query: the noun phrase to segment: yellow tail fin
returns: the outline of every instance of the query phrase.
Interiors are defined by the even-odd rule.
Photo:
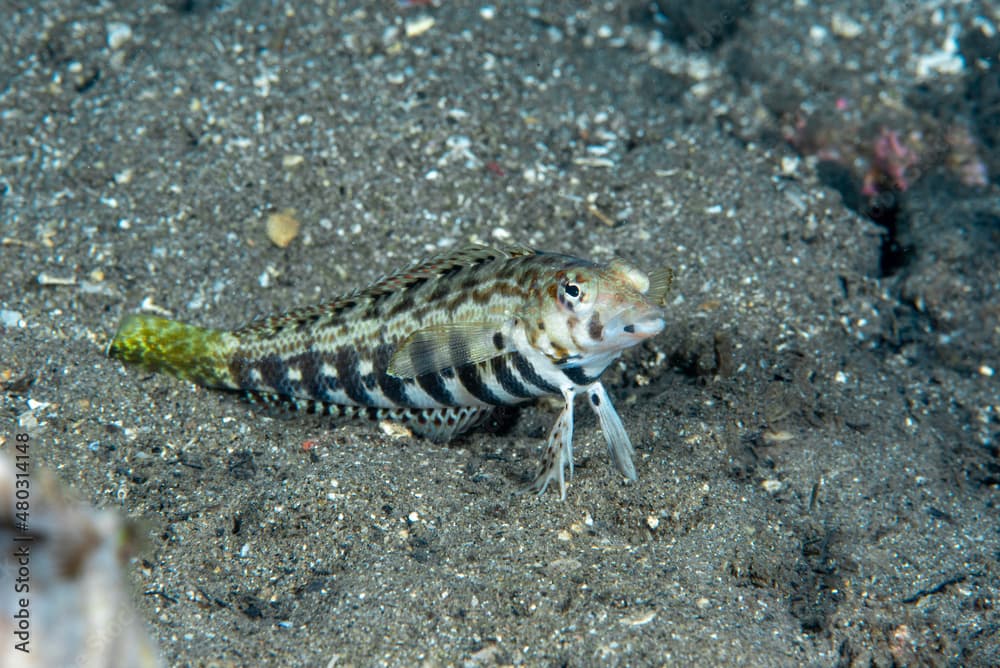
[[[223,330],[203,328],[160,317],[142,314],[131,314],[123,320],[107,350],[108,356],[152,371],[163,372],[204,386],[237,389],[238,386],[229,369],[229,361],[238,346],[238,338],[231,333]]]

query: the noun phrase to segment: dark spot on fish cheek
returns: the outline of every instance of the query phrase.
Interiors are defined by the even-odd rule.
[[[624,330],[625,332],[630,334],[635,332],[635,324],[625,325]]]
[[[600,398],[597,394],[593,394],[590,396],[591,402],[595,407],[601,406],[600,405]]]
[[[595,314],[588,322],[588,334],[592,340],[599,341],[603,340],[603,328],[599,316]]]

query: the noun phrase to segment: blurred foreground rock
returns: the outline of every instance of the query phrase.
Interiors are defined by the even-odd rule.
[[[151,667],[165,665],[133,606],[121,567],[134,540],[132,529],[112,512],[94,510],[69,499],[50,474],[30,475],[28,488],[18,476],[14,463],[6,454],[0,454],[0,542],[4,546],[0,568],[0,635],[3,639],[0,664],[9,668],[52,666],[128,666]],[[22,526],[24,505],[17,507],[17,501],[28,502],[26,527]],[[23,491],[19,500],[16,491],[27,490],[26,499]]]

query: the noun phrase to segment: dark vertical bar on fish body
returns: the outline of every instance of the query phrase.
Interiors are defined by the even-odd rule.
[[[335,356],[335,365],[339,382],[350,399],[357,404],[363,406],[372,406],[373,402],[371,397],[365,389],[359,370],[360,360],[357,351],[351,346],[344,346],[338,350]]]
[[[456,400],[447,388],[442,378],[444,370],[440,373],[430,373],[422,374],[416,377],[417,384],[422,389],[443,407],[452,406],[457,406]]]
[[[294,388],[288,376],[288,367],[282,357],[276,354],[270,354],[260,359],[256,365],[263,377],[263,383],[274,390],[277,394],[281,395],[290,396],[294,394]]]
[[[411,403],[408,397],[404,380],[388,374],[386,371],[396,347],[391,344],[383,344],[376,347],[373,360],[374,371],[378,385],[385,397],[397,406],[402,407],[409,407]]]
[[[491,365],[493,374],[502,389],[513,396],[528,399],[537,395],[530,390],[513,374],[508,365],[509,358],[508,354],[495,357],[491,361]]]
[[[456,369],[459,381],[469,392],[473,396],[485,403],[495,405],[506,405],[507,402],[504,401],[493,392],[484,381],[477,364],[465,364],[460,366]]]
[[[322,372],[322,363],[320,363],[315,375],[310,379],[307,387],[312,396],[321,401],[328,402],[333,400],[335,394],[341,389],[339,381],[337,376],[329,375]]]
[[[523,379],[543,391],[544,394],[554,394],[558,395],[561,391],[558,387],[553,385],[539,375],[532,365],[524,356],[516,352],[511,355],[515,367]]]
[[[295,367],[300,373],[300,380],[292,382],[289,377],[289,387],[296,396],[312,398],[318,398],[314,391],[317,376],[319,372],[319,353],[311,350],[307,350],[302,353],[288,358],[286,364],[289,370]]]
[[[588,385],[596,380],[596,377],[592,378],[587,375],[581,367],[570,367],[561,369],[562,373],[572,382],[577,385]]]
[[[255,385],[252,381],[250,374],[251,367],[247,358],[238,351],[229,362],[230,373],[234,379],[240,390],[249,392],[255,389]]]

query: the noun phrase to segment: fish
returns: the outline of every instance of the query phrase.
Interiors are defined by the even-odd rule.
[[[561,499],[566,499],[566,482],[573,474],[574,398],[583,394],[598,419],[614,467],[626,480],[636,481],[633,445],[599,377],[626,350],[660,333],[666,328],[665,300],[674,276],[668,267],[647,274],[621,258],[602,264],[571,256],[512,245],[471,246],[433,256],[330,301],[259,319],[235,330],[207,328],[149,314],[126,315],[106,350],[112,359],[208,387],[238,392],[247,397],[337,418],[358,417],[402,422],[415,434],[443,443],[481,424],[498,407],[523,405],[545,396],[561,397],[564,404],[550,432],[539,469],[529,489],[543,494],[551,483],[557,482]]]

